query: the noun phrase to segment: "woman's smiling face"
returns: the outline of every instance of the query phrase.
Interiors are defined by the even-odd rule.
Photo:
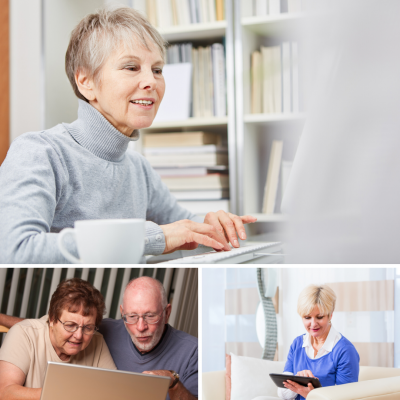
[[[302,318],[303,323],[306,330],[312,337],[317,338],[323,337],[328,334],[330,327],[330,320],[333,315],[321,315],[318,306],[316,305],[311,313],[307,315]]]
[[[99,82],[87,77],[84,71],[79,71],[76,75],[77,85],[83,95],[88,99],[90,104],[98,110],[112,125],[126,136],[130,136],[134,130],[149,127],[153,121],[165,92],[165,83],[162,71],[164,63],[159,51],[154,44],[149,43],[149,49],[138,43],[134,46],[121,46],[112,53],[101,68]]]

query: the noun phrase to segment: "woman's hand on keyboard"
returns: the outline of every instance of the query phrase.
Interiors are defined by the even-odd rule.
[[[218,241],[224,244],[223,250],[228,251],[230,250],[229,241],[232,245],[232,246],[237,248],[240,246],[238,240],[237,233],[240,239],[245,240],[247,239],[244,224],[255,222],[258,219],[249,215],[243,216],[238,216],[221,210],[217,212],[210,212],[205,216],[204,223],[211,225],[215,228],[219,236]]]
[[[200,244],[219,250],[223,249],[225,245],[221,239],[221,235],[218,234],[215,227],[208,224],[195,222],[190,220],[182,220],[166,225],[160,225],[165,237],[165,241],[166,245],[163,254],[167,254],[179,250],[192,250],[197,248],[199,243]]]

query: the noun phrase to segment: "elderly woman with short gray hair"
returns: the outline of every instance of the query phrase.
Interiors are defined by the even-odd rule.
[[[207,214],[203,221],[180,206],[143,156],[127,150],[129,142],[138,138],[139,129],[148,127],[152,124],[165,91],[163,72],[165,44],[157,30],[139,13],[131,8],[119,7],[102,9],[85,17],[72,32],[66,55],[66,72],[75,93],[79,100],[78,119],[70,124],[62,123],[48,130],[23,134],[14,141],[0,170],[0,263],[67,263],[57,246],[57,233],[66,227],[72,227],[77,220],[122,218],[146,218],[145,254],[156,255],[182,249],[193,249],[202,244],[220,250],[230,250],[229,241],[235,247],[239,247],[237,235],[242,239],[246,238],[244,224],[257,220],[249,216],[240,217],[221,211]],[[77,255],[75,242],[69,242],[68,249],[72,254]]]

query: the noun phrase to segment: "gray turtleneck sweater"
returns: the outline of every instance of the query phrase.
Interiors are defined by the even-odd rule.
[[[0,263],[68,263],[59,250],[57,244],[57,233],[64,228],[73,227],[76,220],[123,218],[142,218],[147,220],[146,229],[145,254],[158,255],[164,251],[165,239],[160,225],[183,219],[196,219],[193,214],[179,206],[174,198],[143,156],[127,149],[129,142],[136,139],[127,137],[114,128],[98,111],[86,102],[79,100],[78,119],[70,124],[62,124],[41,132],[26,133],[14,140],[0,169]],[[66,242],[69,251],[78,257],[76,246],[71,238],[70,242]]]

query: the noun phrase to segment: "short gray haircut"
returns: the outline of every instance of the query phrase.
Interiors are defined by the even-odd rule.
[[[115,49],[122,45],[127,46],[131,46],[138,42],[150,50],[149,43],[154,44],[159,49],[162,59],[165,60],[165,49],[166,43],[160,34],[140,12],[128,7],[122,7],[108,6],[98,10],[94,13],[85,16],[74,29],[71,34],[70,40],[65,57],[65,67],[66,73],[76,96],[85,101],[89,101],[80,93],[75,80],[75,75],[80,69],[84,69],[97,84],[101,84],[100,71],[105,62]]]
[[[156,279],[155,279],[151,277],[146,277],[145,276],[146,280],[150,280],[156,287],[160,294],[161,298],[162,309],[163,308],[164,308],[168,305],[168,301],[166,292],[162,283]],[[126,285],[125,292],[136,280],[140,279],[145,277],[138,277],[130,280],[128,284]]]

